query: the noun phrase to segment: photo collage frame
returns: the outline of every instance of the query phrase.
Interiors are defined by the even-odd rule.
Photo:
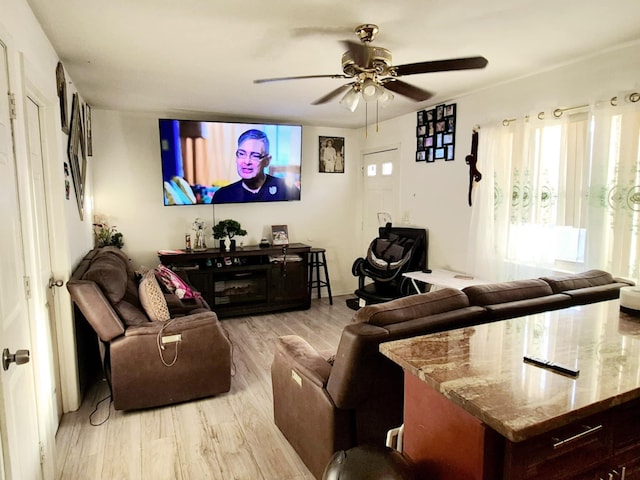
[[[454,160],[455,150],[456,104],[442,104],[428,110],[422,110],[417,112],[417,118],[416,137],[417,141],[416,156],[416,161],[422,161],[430,163],[440,160],[450,161]]]

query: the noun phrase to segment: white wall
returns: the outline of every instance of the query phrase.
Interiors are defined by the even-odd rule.
[[[360,208],[358,187],[360,178],[359,155],[364,138],[357,131],[303,126],[303,148],[301,201],[255,204],[218,205],[214,206],[164,206],[158,128],[158,118],[171,118],[168,114],[148,113],[140,114],[100,110],[92,110],[92,116],[94,176],[95,180],[94,212],[106,215],[124,236],[125,244],[124,250],[135,263],[152,267],[158,264],[157,251],[163,249],[184,248],[184,233],[193,233],[190,226],[198,216],[206,222],[208,235],[206,239],[207,246],[215,247],[210,228],[215,221],[230,218],[238,220],[249,233],[241,240],[247,245],[257,245],[262,237],[270,238],[270,225],[275,224],[288,224],[290,241],[326,248],[333,294],[352,292],[357,286],[357,279],[350,274],[353,260],[361,254],[358,249]],[[319,174],[318,135],[345,137],[345,174]]]

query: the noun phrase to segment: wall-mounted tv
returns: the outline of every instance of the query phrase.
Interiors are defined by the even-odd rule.
[[[297,125],[238,123],[168,119],[159,119],[159,126],[164,196],[164,205],[181,205],[289,201],[300,200],[301,178],[302,127]]]

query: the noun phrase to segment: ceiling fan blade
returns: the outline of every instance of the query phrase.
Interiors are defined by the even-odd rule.
[[[352,58],[358,67],[365,68],[369,68],[371,60],[370,55],[370,48],[363,44],[348,40],[343,40],[342,43],[348,50]]]
[[[427,91],[397,79],[388,79],[383,82],[383,87],[396,93],[407,97],[418,102],[424,101],[434,96],[432,92]]]
[[[421,62],[409,64],[400,65],[393,67],[398,76],[446,71],[473,69],[480,69],[486,67],[488,60],[480,55],[476,57],[470,57],[442,60]]]
[[[324,96],[317,100],[311,103],[313,105],[318,105],[326,103],[336,97],[345,90],[352,87],[353,83],[349,83],[341,86],[333,90]]]
[[[257,79],[252,82],[258,84],[263,83],[280,81],[293,80],[303,79],[324,78],[350,78],[345,75],[341,74],[329,74],[327,75],[318,75],[296,76],[282,77],[261,79]]]

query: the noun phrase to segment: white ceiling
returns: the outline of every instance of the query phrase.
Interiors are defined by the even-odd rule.
[[[253,79],[288,76],[341,73],[341,56],[344,50],[341,39],[358,40],[352,30],[361,23],[376,23],[381,30],[373,44],[391,49],[394,65],[440,59],[482,55],[490,61],[486,69],[403,76],[402,80],[437,94],[429,102],[416,103],[397,95],[391,105],[380,111],[380,120],[395,117],[509,80],[558,66],[615,46],[640,39],[640,0],[419,0],[155,0],[27,0],[84,100],[95,108],[172,113],[184,117],[266,119],[323,126],[354,127],[364,126],[364,106],[352,113],[339,104],[338,99],[316,107],[310,103],[342,84],[346,79],[309,79],[254,85]]]

